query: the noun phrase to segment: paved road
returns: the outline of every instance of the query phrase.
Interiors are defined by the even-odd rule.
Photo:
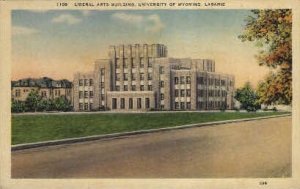
[[[291,176],[291,117],[284,117],[238,123],[235,123],[197,128],[193,128],[133,136],[126,138],[112,140],[88,142],[68,145],[18,151],[12,153],[12,178],[19,178],[127,178],[131,177],[138,178],[197,178],[242,177],[282,177]]]

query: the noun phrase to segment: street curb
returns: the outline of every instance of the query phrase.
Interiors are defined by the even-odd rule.
[[[126,136],[131,136],[141,134],[150,133],[173,130],[190,128],[197,127],[210,126],[214,126],[229,123],[235,123],[249,121],[266,119],[273,118],[291,116],[291,114],[282,114],[284,115],[267,116],[265,117],[249,118],[232,120],[218,121],[213,122],[201,123],[190,124],[178,126],[161,128],[157,129],[152,129],[135,131],[118,133],[100,135],[88,136],[86,137],[72,138],[57,140],[40,142],[34,143],[28,143],[24,144],[14,145],[11,147],[11,151],[25,150],[26,149],[42,147],[58,145],[75,143],[91,141],[103,139],[115,139],[120,138]]]

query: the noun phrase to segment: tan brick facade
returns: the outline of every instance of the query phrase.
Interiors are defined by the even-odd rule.
[[[233,105],[234,79],[232,75],[221,74],[215,72],[215,61],[206,59],[193,59],[187,58],[183,59],[169,58],[166,46],[161,44],[144,45],[137,44],[133,45],[121,45],[109,47],[109,59],[104,59],[96,60],[94,72],[85,74],[77,73],[74,76],[73,88],[74,94],[74,111],[106,110],[123,111],[142,111],[154,109],[161,110],[203,110],[220,109],[224,107],[231,109]]]

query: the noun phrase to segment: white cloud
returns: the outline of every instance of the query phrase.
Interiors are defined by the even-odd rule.
[[[144,18],[142,17],[144,16],[136,14],[120,13],[116,13],[111,16],[115,19],[121,20],[125,22],[132,23],[138,23],[142,22]]]
[[[39,33],[39,31],[35,29],[26,27],[18,26],[13,26],[12,29],[12,34],[15,35],[29,35]]]
[[[149,27],[147,29],[148,31],[152,32],[156,33],[154,32],[158,32],[162,31],[162,30],[164,27],[164,25],[161,20],[159,16],[155,14],[151,15],[147,17],[148,21],[150,21],[151,22]]]
[[[89,10],[81,10],[80,13],[81,11],[82,15],[86,17],[91,15],[92,12]]]
[[[140,28],[144,28],[146,31],[155,33],[158,32],[162,31],[162,30],[164,27],[164,25],[161,20],[159,16],[160,15],[154,14],[146,16],[145,16],[138,14],[132,14],[126,13],[122,12],[124,13],[116,13],[112,15],[112,18],[118,20],[125,22],[125,23],[135,25],[135,26]]]
[[[53,18],[52,21],[52,23],[65,23],[70,25],[77,24],[81,22],[81,19],[78,18],[72,15],[68,14],[62,14],[58,16]]]

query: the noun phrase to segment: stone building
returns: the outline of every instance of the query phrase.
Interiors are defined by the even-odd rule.
[[[168,110],[218,110],[223,108],[232,109],[233,107],[234,76],[215,72],[215,61],[206,59],[192,59],[188,58],[182,59],[168,57],[167,46],[160,44],[154,44],[150,45],[146,44],[137,44],[133,45],[121,45],[109,47],[109,59],[104,59],[96,60],[94,71],[89,73],[76,73],[74,76],[73,86],[74,96],[74,111],[109,110],[125,111]]]
[[[21,79],[17,81],[12,81],[11,88],[11,95],[13,100],[24,101],[25,101],[27,97],[31,91],[38,91],[39,94],[42,98],[47,99],[53,99],[61,96],[65,96],[72,104],[73,97],[72,96],[72,84],[70,81],[66,80],[54,80],[50,78],[46,77],[42,77],[44,78],[35,79],[31,78]]]

